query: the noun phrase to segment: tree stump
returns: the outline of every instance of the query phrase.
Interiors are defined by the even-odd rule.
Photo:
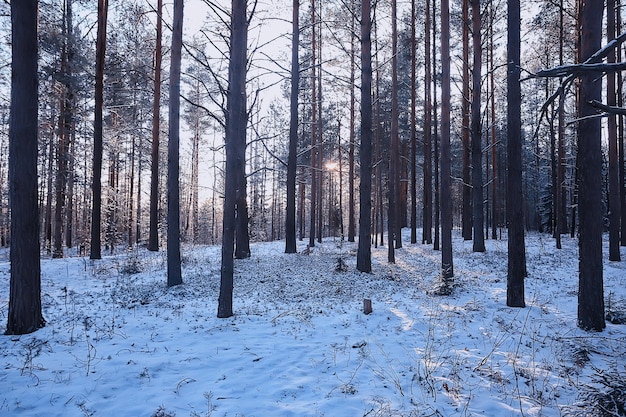
[[[368,315],[373,312],[372,307],[372,303],[371,299],[364,299],[363,302],[363,310],[364,314]]]

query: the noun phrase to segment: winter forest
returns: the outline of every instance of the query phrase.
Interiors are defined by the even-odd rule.
[[[626,235],[624,29],[621,0],[401,0],[276,0],[129,0],[26,0],[0,3],[0,243],[0,318],[7,326],[0,344],[0,415],[293,416],[626,416]]]

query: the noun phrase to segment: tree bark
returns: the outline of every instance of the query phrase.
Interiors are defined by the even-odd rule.
[[[348,242],[354,242],[356,233],[355,214],[355,197],[354,180],[355,174],[354,170],[355,142],[355,115],[356,111],[355,94],[355,71],[356,49],[355,41],[356,39],[355,27],[356,13],[354,7],[355,1],[351,2],[352,7],[351,14],[351,36],[350,67],[350,118],[349,169],[349,176],[348,185],[349,189],[348,238]]]
[[[299,47],[299,0],[293,0],[292,27],[292,47],[290,113],[289,148],[287,174],[287,192],[286,215],[285,229],[286,233],[285,245],[285,253],[296,253],[296,224],[295,220],[296,216],[296,179],[297,157],[298,127],[298,107],[299,75],[299,57],[298,53]]]
[[[315,247],[316,230],[317,198],[318,189],[317,172],[317,157],[318,153],[317,142],[317,98],[316,69],[317,62],[316,58],[317,54],[316,41],[316,13],[315,0],[311,0],[311,29],[312,33],[311,38],[311,87],[312,91],[311,102],[311,150],[310,163],[311,167],[310,214],[309,247]]]
[[[507,188],[508,260],[507,277],[507,306],[514,307],[525,307],[524,290],[524,277],[526,272],[523,209],[522,158],[521,115],[520,56],[520,0],[508,0],[507,35],[507,128],[508,135],[507,148],[508,169]]]
[[[471,0],[472,10],[473,65],[472,82],[471,123],[471,145],[472,167],[473,223],[473,252],[485,252],[484,233],[483,226],[484,220],[483,199],[482,146],[481,140],[482,136],[481,117],[481,80],[482,58],[481,27],[481,17],[480,0]]]
[[[462,130],[461,134],[462,150],[462,179],[463,183],[462,190],[462,233],[464,240],[472,240],[472,230],[473,226],[472,211],[472,196],[470,184],[471,179],[470,162],[470,151],[471,147],[470,140],[470,84],[469,61],[469,29],[470,25],[469,12],[469,0],[462,0],[462,54],[463,58],[462,71],[462,102],[461,106],[462,116]]]
[[[106,31],[108,7],[108,0],[98,0],[98,16],[96,50],[95,88],[94,142],[92,194],[93,194],[92,207],[91,242],[90,255],[90,259],[101,259],[101,211],[102,191],[101,178],[103,146],[103,96],[104,86],[103,82],[105,58],[106,46]]]
[[[416,157],[417,153],[416,114],[416,102],[417,98],[416,83],[417,49],[416,38],[416,1],[412,0],[411,3],[411,107],[410,111],[411,139],[411,152],[410,156],[411,166],[411,204],[410,219],[411,235],[410,240],[412,244],[417,243],[417,172],[417,162]]]
[[[154,79],[154,96],[153,107],[152,130],[151,159],[150,203],[149,219],[149,230],[148,251],[159,251],[158,230],[158,220],[159,186],[159,160],[160,114],[161,80],[162,50],[162,0],[158,0],[157,5],[155,58]]]
[[[37,181],[38,121],[38,69],[37,64],[38,52],[37,20],[38,2],[34,0],[11,1],[11,37],[12,55],[11,78],[11,112],[9,124],[9,197],[11,213],[10,272],[10,289],[7,328],[5,334],[12,335],[31,333],[44,326],[45,322],[42,314],[41,297],[40,260]]]
[[[371,29],[372,25],[370,0],[366,0],[361,2],[361,138],[360,161],[360,202],[359,235],[357,258],[357,271],[371,273],[371,183],[372,161],[372,101],[371,97],[372,83],[371,44]]]
[[[431,13],[430,0],[426,0],[425,12],[424,43],[425,62],[424,109],[424,141],[423,150],[424,154],[423,169],[423,219],[422,244],[432,244],[432,201],[433,197],[432,192],[432,152],[431,148],[432,140],[432,100],[431,91],[433,79],[431,70],[433,62],[431,58]]]
[[[603,288],[602,242],[602,161],[601,138],[601,121],[597,114],[597,110],[589,104],[593,100],[600,101],[602,93],[602,82],[599,72],[585,72],[580,77],[579,113],[578,130],[578,154],[577,158],[579,187],[579,280],[578,303],[578,326],[586,330],[602,331],[605,326]],[[601,48],[602,28],[602,20],[604,4],[602,0],[584,0],[582,4],[581,17],[581,61],[585,60]]]
[[[218,302],[218,318],[226,318],[232,316],[233,312],[232,300],[233,296],[234,252],[234,243],[236,223],[235,213],[237,201],[238,174],[245,163],[245,153],[247,120],[246,101],[246,71],[247,49],[247,35],[248,25],[246,13],[247,0],[232,0],[228,95],[227,100],[225,193],[224,201],[220,291]]]
[[[620,246],[621,196],[619,173],[617,125],[617,116],[614,114],[609,114],[608,119],[608,139],[609,179],[609,261],[621,261]],[[615,39],[616,31],[615,0],[607,0],[607,43]],[[611,72],[606,74],[607,80],[607,106],[616,106],[616,95],[615,74]],[[614,48],[609,54],[607,58],[607,63],[611,64],[616,62],[616,52]]]
[[[167,236],[167,282],[168,288],[182,283],[180,244],[180,196],[179,175],[180,171],[179,164],[180,132],[180,88],[183,16],[183,0],[174,0],[174,12],[170,72],[168,156],[168,202],[167,225],[168,229]]]
[[[452,209],[451,186],[451,163],[450,134],[451,95],[450,54],[450,31],[449,0],[441,0],[441,54],[442,76],[442,98],[441,121],[441,235],[442,267],[442,277],[446,288],[451,289],[451,280],[454,275],[452,245]]]

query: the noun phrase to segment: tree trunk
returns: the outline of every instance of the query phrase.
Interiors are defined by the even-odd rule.
[[[462,189],[462,233],[464,240],[472,240],[472,230],[473,226],[472,211],[472,194],[470,184],[471,179],[470,162],[470,151],[471,147],[470,140],[470,83],[469,60],[469,29],[470,25],[469,12],[469,0],[462,0],[462,54],[463,58],[462,71],[462,102],[461,106],[462,116],[462,130],[461,134],[462,150],[462,180],[463,184]]]
[[[526,270],[523,210],[522,157],[521,114],[520,57],[520,0],[508,0],[507,35],[507,128],[508,135],[507,148],[508,169],[507,188],[508,260],[507,279],[507,306],[514,307],[525,307],[524,290],[524,278]]]
[[[168,287],[182,284],[180,245],[180,200],[179,177],[180,117],[180,84],[183,20],[183,0],[174,0],[174,10],[170,73],[169,108],[168,162],[168,180],[167,187],[168,191],[167,236],[167,283]]]
[[[601,138],[601,120],[596,116],[598,111],[589,104],[593,100],[601,101],[602,89],[601,73],[588,71],[581,75],[579,103],[578,140],[578,154],[577,161],[579,178],[579,280],[578,303],[578,323],[581,328],[588,330],[602,331],[605,326],[603,288],[602,244],[602,161]],[[601,48],[603,0],[586,0],[582,2],[581,18],[581,63]]]
[[[311,86],[312,90],[311,107],[311,150],[310,163],[311,167],[310,214],[309,247],[314,247],[316,234],[317,195],[318,191],[317,172],[317,157],[318,153],[317,142],[317,98],[316,69],[317,62],[316,58],[317,54],[316,41],[316,12],[315,0],[311,0],[311,28],[312,32],[311,39]]]
[[[363,272],[371,272],[371,183],[372,161],[372,102],[371,98],[372,82],[371,47],[371,29],[372,25],[370,0],[366,0],[361,3],[361,137],[360,160],[360,204],[359,227],[359,237],[357,257],[357,270]]]
[[[608,195],[609,199],[609,261],[621,261],[620,246],[621,196],[619,173],[618,148],[617,121],[616,115],[612,114],[608,116],[608,127],[609,191]],[[615,39],[616,31],[615,0],[607,0],[607,43]],[[611,72],[606,74],[607,80],[607,104],[610,106],[616,106],[616,95],[615,74]],[[616,63],[616,52],[614,48],[609,54],[607,58],[607,63]]]
[[[220,292],[218,302],[218,318],[226,318],[232,316],[233,312],[232,300],[233,296],[234,252],[234,244],[236,221],[235,214],[237,199],[238,174],[245,165],[245,153],[247,120],[246,97],[247,23],[246,0],[232,0],[228,95],[227,100],[226,138],[226,163],[224,204]]]
[[[11,1],[11,41],[12,49],[11,94],[11,114],[9,124],[9,196],[11,216],[10,271],[10,290],[7,328],[5,334],[12,335],[31,333],[45,325],[41,304],[40,260],[37,184],[38,120],[38,76],[37,63],[38,53],[37,18],[38,5],[36,0]]]
[[[155,57],[154,80],[154,95],[153,108],[152,131],[151,158],[150,202],[149,221],[149,231],[148,250],[153,251],[159,251],[158,233],[159,211],[158,205],[159,201],[159,159],[160,113],[161,81],[162,49],[162,0],[157,0],[157,7]]]
[[[472,8],[473,67],[472,79],[473,83],[472,91],[471,114],[472,183],[473,203],[473,252],[485,252],[484,233],[483,226],[484,220],[483,199],[482,146],[481,139],[482,135],[481,118],[481,78],[482,56],[481,31],[481,17],[480,0],[471,0]]]
[[[351,1],[351,32],[350,69],[350,110],[349,163],[349,174],[348,185],[349,189],[348,238],[348,242],[354,242],[356,233],[355,214],[355,197],[354,180],[355,174],[354,170],[355,140],[355,115],[356,111],[355,94],[355,70],[356,48],[355,42],[356,40],[356,26],[355,28],[356,13],[354,9],[355,2]]]
[[[391,139],[389,181],[389,215],[388,213],[389,229],[388,245],[389,253],[389,262],[395,262],[395,252],[394,248],[398,248],[402,247],[401,240],[400,209],[400,196],[399,137],[398,85],[397,64],[397,9],[396,0],[391,0],[392,52],[392,58],[391,62],[392,66],[391,105]]]
[[[93,196],[92,207],[91,242],[90,259],[101,259],[101,213],[102,189],[101,180],[103,145],[103,96],[104,86],[103,82],[106,46],[106,31],[108,7],[108,0],[98,0],[98,16],[96,48],[95,89],[94,143],[93,162],[93,173],[92,192]]]
[[[285,245],[285,253],[296,253],[296,189],[297,148],[298,136],[298,95],[300,78],[299,75],[299,57],[298,53],[299,47],[299,0],[293,0],[292,29],[291,93],[290,100],[290,115],[289,148],[287,174],[287,193],[285,230],[286,234]]]
[[[441,121],[441,223],[442,277],[446,288],[451,290],[451,281],[454,274],[452,248],[452,219],[451,174],[450,123],[451,103],[450,46],[450,31],[449,0],[441,0],[441,53],[442,75],[442,98]]]
[[[431,58],[431,13],[430,0],[426,0],[425,13],[425,32],[424,50],[425,54],[424,117],[424,145],[423,150],[424,154],[423,169],[423,217],[422,244],[432,244],[432,183],[432,152],[431,148],[432,138],[432,100],[431,91],[433,79],[431,70],[433,62]]]
[[[440,227],[440,177],[439,133],[438,124],[437,80],[436,77],[433,77],[433,121],[434,119],[432,140],[433,144],[434,188],[434,209],[433,214],[434,228],[433,250],[440,250],[440,236],[441,238]],[[435,17],[437,9],[437,2],[433,0],[432,5],[432,34],[433,40],[437,33],[437,21]],[[436,73],[437,53],[436,42],[432,42],[433,72]]]
[[[410,219],[411,235],[410,240],[412,244],[417,243],[417,174],[416,175],[417,166],[416,153],[417,155],[416,112],[416,102],[417,98],[416,83],[417,48],[416,39],[416,1],[412,0],[411,3],[411,107],[410,111],[411,139],[411,152],[410,156],[411,170],[411,204]]]

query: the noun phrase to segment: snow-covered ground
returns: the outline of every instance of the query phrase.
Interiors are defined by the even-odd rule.
[[[526,282],[526,309],[506,308],[506,241],[487,241],[487,253],[472,253],[471,244],[454,235],[455,288],[451,296],[435,295],[440,265],[440,253],[425,245],[408,243],[396,252],[396,265],[386,263],[387,247],[373,249],[373,274],[356,273],[356,245],[331,238],[312,249],[310,254],[284,255],[284,242],[253,244],[253,258],[236,262],[234,318],[216,319],[220,247],[183,247],[183,286],[166,288],[166,255],[142,250],[109,257],[96,262],[79,257],[42,261],[42,298],[47,327],[26,336],[0,336],[0,415],[18,416],[410,416],[526,416],[601,415],[596,406],[623,405],[626,385],[626,326],[608,323],[604,333],[586,333],[577,327],[577,242],[565,237],[560,252],[547,235],[532,234],[527,237],[528,275]],[[604,277],[607,310],[626,310],[626,263],[605,262]],[[0,262],[0,322],[5,326],[8,306],[9,263]],[[365,316],[362,311],[364,297],[373,300],[373,313]],[[346,263],[345,271],[337,270],[341,259]]]

